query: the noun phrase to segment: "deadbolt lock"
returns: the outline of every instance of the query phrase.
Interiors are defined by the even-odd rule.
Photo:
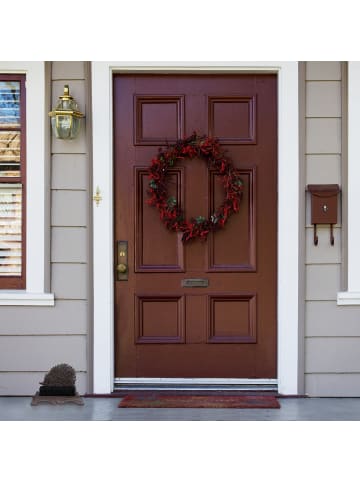
[[[117,265],[117,271],[120,273],[126,273],[127,269],[127,266],[125,264],[121,263]]]

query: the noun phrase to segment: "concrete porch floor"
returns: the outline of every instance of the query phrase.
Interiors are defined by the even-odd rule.
[[[281,409],[134,409],[116,408],[122,398],[84,398],[84,407],[71,404],[59,405],[41,404],[37,406],[31,406],[31,397],[0,397],[0,421],[116,421],[297,421],[360,421],[360,398],[279,398]]]

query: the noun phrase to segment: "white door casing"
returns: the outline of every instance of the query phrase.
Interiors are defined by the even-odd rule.
[[[92,90],[94,94],[92,102],[93,134],[93,193],[99,187],[102,200],[93,209],[93,277],[94,283],[93,376],[93,392],[97,394],[110,393],[114,386],[114,300],[113,291],[114,283],[113,236],[113,166],[112,79],[113,73],[169,73],[173,72],[214,73],[276,73],[278,77],[278,304],[278,390],[280,394],[294,395],[299,393],[299,194],[299,117],[298,62],[267,62],[232,62],[222,63],[166,62],[162,63],[92,62]]]

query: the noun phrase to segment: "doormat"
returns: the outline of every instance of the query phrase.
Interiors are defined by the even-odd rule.
[[[77,393],[73,396],[45,396],[39,395],[39,392],[35,392],[37,393],[32,397],[31,406],[35,406],[41,403],[49,403],[53,405],[62,405],[66,403],[73,403],[79,405],[84,405],[84,401],[82,397]]]
[[[122,408],[225,408],[235,408],[239,409],[250,408],[259,408],[263,409],[268,408],[275,408],[279,409],[280,405],[278,401],[274,396],[264,395],[265,396],[239,395],[232,396],[226,395],[219,396],[209,395],[160,395],[154,394],[152,395],[128,395],[124,397],[117,407]]]

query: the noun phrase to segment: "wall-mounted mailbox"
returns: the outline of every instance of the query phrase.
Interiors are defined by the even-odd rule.
[[[330,224],[330,241],[331,245],[334,245],[333,225],[337,223],[338,201],[338,195],[340,191],[339,185],[335,184],[330,184],[326,185],[308,185],[307,189],[311,194],[311,223],[314,224],[314,244],[318,246],[317,224]]]

